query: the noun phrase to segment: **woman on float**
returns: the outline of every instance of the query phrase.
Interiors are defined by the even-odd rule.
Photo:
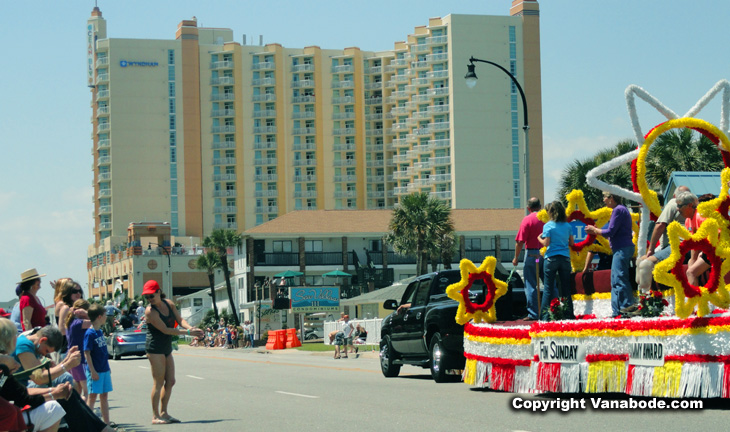
[[[544,267],[544,278],[545,286],[541,305],[540,320],[547,320],[550,305],[553,300],[559,297],[567,298],[568,318],[573,318],[572,299],[570,289],[570,276],[571,272],[570,253],[570,248],[573,244],[573,236],[571,232],[571,226],[566,220],[566,209],[560,201],[555,201],[548,206],[547,210],[551,220],[543,226],[543,232],[538,238],[541,244],[546,247]],[[558,291],[558,277],[560,288]]]
[[[203,331],[188,324],[180,315],[172,301],[164,298],[157,281],[148,281],[144,285],[142,294],[150,305],[146,308],[145,315],[147,326],[146,351],[151,367],[153,382],[153,387],[151,396],[153,415],[152,424],[160,424],[179,423],[180,421],[168,414],[168,406],[172,389],[175,383],[175,367],[172,352],[172,336],[185,334],[198,337],[203,335]]]

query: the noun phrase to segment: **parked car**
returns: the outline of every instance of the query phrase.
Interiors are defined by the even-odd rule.
[[[107,344],[108,354],[110,358],[117,360],[123,356],[135,355],[140,356],[145,355],[146,325],[139,329],[135,327],[126,330],[118,330],[114,332],[107,337]]]
[[[430,369],[432,377],[437,383],[459,378],[458,370],[463,370],[465,363],[463,352],[463,326],[456,323],[455,319],[458,302],[449,298],[444,291],[448,286],[461,280],[460,270],[445,270],[439,272],[423,275],[413,280],[406,289],[400,301],[394,300],[385,300],[383,307],[395,311],[383,320],[381,330],[380,353],[381,371],[385,377],[397,377],[402,365],[408,364]],[[513,304],[511,291],[497,301],[497,314],[499,320],[512,320],[515,308],[523,308],[524,300],[517,299]],[[482,303],[484,299],[484,288],[478,280],[470,289],[470,298],[477,303]],[[509,275],[497,269],[495,277],[506,281]],[[401,311],[396,310],[402,306]]]
[[[322,339],[323,337],[323,330],[321,329],[317,329],[311,328],[305,330],[305,334],[304,339],[307,340],[311,340]]]

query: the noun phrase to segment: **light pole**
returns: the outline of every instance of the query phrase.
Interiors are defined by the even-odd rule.
[[[475,73],[475,66],[474,62],[480,62],[492,65],[498,68],[508,75],[517,88],[522,99],[524,124],[523,128],[524,132],[524,161],[523,165],[524,181],[524,203],[525,207],[529,198],[530,198],[529,187],[530,176],[529,171],[529,129],[528,112],[526,100],[524,92],[521,86],[514,75],[500,65],[490,61],[475,58],[472,56],[469,60],[468,71],[465,77],[467,87],[474,88],[477,83],[477,77]]]

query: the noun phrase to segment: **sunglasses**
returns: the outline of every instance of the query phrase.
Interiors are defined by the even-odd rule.
[[[154,298],[155,296],[155,294],[150,294],[148,295],[144,295],[144,298],[149,300]]]
[[[83,290],[79,289],[75,289],[77,290],[72,290],[71,293],[74,294],[83,294]]]

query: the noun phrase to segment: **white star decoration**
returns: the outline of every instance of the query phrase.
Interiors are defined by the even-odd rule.
[[[625,92],[628,110],[633,128],[639,147],[635,150],[606,162],[593,169],[586,174],[586,180],[589,185],[603,191],[611,193],[642,205],[639,238],[643,239],[647,237],[651,211],[641,194],[623,188],[613,184],[609,184],[598,179],[598,176],[626,163],[630,163],[639,156],[641,148],[645,141],[636,110],[635,97],[637,96],[653,107],[668,120],[681,119],[677,114],[639,86],[632,85],[627,88]],[[726,137],[717,137],[727,141],[729,119],[730,115],[730,82],[722,80],[716,83],[682,118],[694,118],[718,93],[722,92],[721,116],[719,129]],[[646,248],[646,242],[639,241],[637,255],[641,256],[645,254]]]

